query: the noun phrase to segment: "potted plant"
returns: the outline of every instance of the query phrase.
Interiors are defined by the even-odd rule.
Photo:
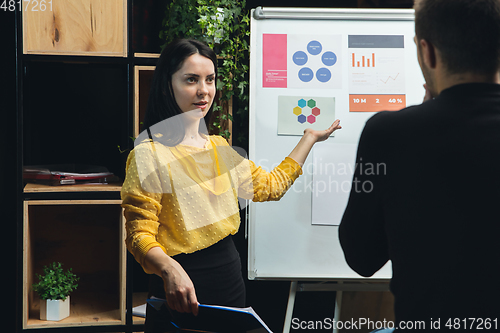
[[[69,294],[75,290],[78,286],[77,282],[80,279],[73,273],[71,268],[65,272],[63,271],[61,262],[54,262],[48,266],[44,266],[44,275],[36,274],[39,282],[33,285],[33,290],[40,296],[40,320],[46,320],[59,321],[69,316],[70,312],[70,301]]]

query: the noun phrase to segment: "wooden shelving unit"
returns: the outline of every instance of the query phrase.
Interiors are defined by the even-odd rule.
[[[23,302],[23,329],[51,327],[110,325],[125,324],[126,276],[126,258],[124,222],[120,200],[28,200],[24,202],[23,247]],[[39,321],[39,299],[31,289],[31,285],[36,282],[35,274],[40,274],[44,266],[54,261],[63,263],[64,267],[71,268],[80,279],[78,288],[71,296],[71,316],[58,322]]]
[[[18,121],[17,130],[19,141],[17,168],[28,165],[64,164],[68,163],[102,165],[123,180],[126,156],[134,144],[131,138],[139,127],[139,118],[134,116],[134,103],[140,101],[144,111],[149,89],[147,81],[159,55],[144,52],[135,57],[129,38],[132,34],[132,11],[135,7],[132,0],[52,0],[52,7],[42,11],[23,11],[16,14],[18,50]],[[17,218],[19,227],[18,276],[21,282],[17,291],[19,303],[16,331],[31,332],[143,332],[144,318],[132,316],[132,307],[145,303],[147,284],[140,280],[140,288],[134,288],[132,267],[138,268],[125,246],[125,227],[120,197],[121,183],[49,186],[38,184],[24,184],[22,179],[18,179],[18,197],[22,199],[21,210]],[[40,320],[39,296],[31,288],[44,266],[54,261],[63,263],[63,269],[71,268],[80,279],[78,288],[71,294],[70,316],[58,322]],[[141,80],[134,85],[134,77]]]

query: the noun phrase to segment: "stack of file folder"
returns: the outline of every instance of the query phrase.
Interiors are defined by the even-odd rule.
[[[63,185],[86,184],[105,184],[119,181],[119,179],[112,173],[108,171],[105,167],[98,166],[71,164],[63,164],[59,165],[50,165],[24,166],[23,171],[23,178],[26,183],[35,183],[47,185]]]
[[[172,324],[178,328],[178,332],[199,332],[222,333],[238,333],[242,332],[255,333],[273,333],[251,307],[243,308],[227,307],[223,306],[199,304],[199,311],[197,316],[191,315],[192,314],[179,316],[172,315],[173,320]],[[166,300],[152,297],[146,302],[158,310],[163,306],[167,306]]]

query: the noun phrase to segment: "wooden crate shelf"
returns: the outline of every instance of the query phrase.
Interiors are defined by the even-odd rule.
[[[68,185],[54,186],[39,184],[29,183],[24,186],[24,193],[44,193],[67,192],[121,192],[121,184],[90,184]]]
[[[24,202],[23,283],[23,329],[55,327],[107,325],[125,325],[126,275],[126,251],[124,241],[124,232],[123,214],[120,200],[35,200]],[[31,285],[37,281],[36,274],[42,273],[43,267],[54,261],[61,262],[65,270],[71,268],[80,279],[78,288],[71,296],[71,316],[58,322],[43,321],[39,320],[39,298],[32,290]]]
[[[118,325],[122,324],[120,309],[116,309],[116,301],[108,298],[106,294],[94,293],[83,293],[76,291],[70,296],[71,301],[70,308],[70,316],[60,321],[56,322],[44,321],[39,319],[39,306],[37,300],[35,300],[27,322],[27,328],[39,328],[60,327],[83,326],[110,325]],[[117,297],[111,295],[108,297]]]
[[[127,57],[127,0],[53,0],[44,10],[29,10],[23,11],[23,54],[78,55]]]
[[[134,119],[133,124],[134,136],[137,138],[140,132],[141,123],[144,119],[145,114],[150,91],[155,68],[155,66],[135,66],[134,71]]]
[[[134,294],[133,292],[132,306],[135,307],[146,303],[148,292],[135,292]],[[133,316],[133,324],[136,325],[144,324],[145,322],[145,318],[137,316]]]

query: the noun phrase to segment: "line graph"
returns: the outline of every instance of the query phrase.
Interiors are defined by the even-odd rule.
[[[398,110],[406,106],[405,75],[405,70],[404,59],[405,53],[404,44],[400,42],[398,35],[386,35],[377,37],[369,35],[349,35],[353,42],[349,47],[349,65],[348,69],[349,77],[349,112],[376,112],[382,110]]]
[[[393,79],[391,80],[396,81],[397,77],[398,79],[399,74],[399,72],[395,77],[389,76],[388,77],[386,80],[382,80],[382,79],[379,80],[385,84],[387,84],[390,79]]]

